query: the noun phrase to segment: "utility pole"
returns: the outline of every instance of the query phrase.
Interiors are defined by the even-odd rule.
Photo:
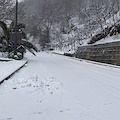
[[[18,0],[16,0],[16,7],[15,20],[15,36],[14,49],[14,53],[16,56],[17,52],[17,45],[18,33],[18,27],[17,26],[18,22],[17,24],[18,20]]]

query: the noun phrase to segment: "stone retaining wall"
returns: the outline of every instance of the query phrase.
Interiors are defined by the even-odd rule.
[[[81,59],[85,59],[99,62],[111,64],[116,65],[120,65],[120,42],[111,42],[113,43],[109,43],[97,45],[92,45],[79,47],[75,54],[73,55],[76,57]]]

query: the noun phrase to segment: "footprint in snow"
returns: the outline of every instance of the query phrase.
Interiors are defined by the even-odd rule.
[[[7,118],[5,119],[0,119],[1,120],[12,120],[14,118]]]
[[[71,109],[67,109],[63,110],[58,111],[60,112],[65,112],[70,110]]]
[[[105,103],[103,104],[107,106],[108,105],[112,105],[112,103]]]

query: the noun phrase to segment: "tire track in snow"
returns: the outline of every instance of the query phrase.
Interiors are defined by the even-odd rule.
[[[120,99],[120,97],[111,91],[107,89],[106,89],[103,87],[99,85],[96,85],[96,86],[105,91],[108,93],[109,93],[115,97],[119,99]]]

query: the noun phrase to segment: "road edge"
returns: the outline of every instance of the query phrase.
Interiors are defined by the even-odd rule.
[[[25,66],[26,63],[27,65],[28,61],[27,61],[17,69],[14,71],[9,75],[2,80],[0,81],[0,85],[6,80],[7,80],[11,77],[22,68]]]
[[[52,52],[52,54],[55,54],[68,57],[72,58],[72,59],[84,62],[93,64],[103,66],[111,67],[112,68],[116,68],[120,69],[120,66],[116,65],[115,65],[104,63],[94,61],[88,60],[77,58],[73,56],[69,56],[65,54],[58,53]]]

